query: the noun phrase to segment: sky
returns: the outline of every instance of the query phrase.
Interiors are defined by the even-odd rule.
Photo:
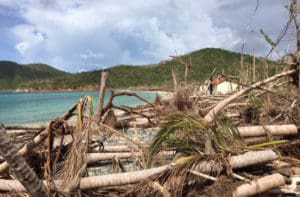
[[[181,55],[204,48],[219,48],[242,53],[242,47],[244,53],[252,54],[254,50],[256,55],[265,57],[270,49],[270,45],[266,41],[260,32],[261,28],[274,42],[289,19],[288,11],[284,6],[288,4],[289,0],[142,0],[0,0],[0,60],[11,60],[22,64],[35,63],[45,63],[62,70],[70,72],[77,72],[102,69],[121,64],[138,65],[154,64],[166,60],[175,55]],[[291,27],[278,47],[279,54],[284,54],[287,50],[292,53],[295,48],[295,31]],[[277,59],[281,57],[277,54],[273,54],[268,58]]]

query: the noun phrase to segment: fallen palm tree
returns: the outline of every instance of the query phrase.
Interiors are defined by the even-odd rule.
[[[122,153],[89,153],[87,156],[87,160],[89,164],[98,162],[103,161],[111,160],[115,157],[117,157],[120,159],[130,158],[135,157],[141,157],[142,155],[142,153],[140,152],[124,152]],[[165,157],[172,156],[176,153],[173,151],[162,151],[156,156],[161,157]]]
[[[237,197],[252,196],[258,194],[260,194],[264,192],[274,188],[279,188],[277,187],[285,185],[285,177],[280,174],[272,174],[252,181],[248,183],[246,183],[240,186],[234,191],[233,196],[233,197]]]
[[[296,135],[298,134],[298,130],[297,126],[292,124],[287,124],[289,125],[273,125],[257,126],[237,127],[239,134],[243,137],[252,137],[269,136],[267,135],[276,136],[292,135]]]
[[[155,174],[160,173],[167,169],[171,169],[177,163],[171,163],[171,164],[149,169],[138,171],[123,173],[106,175],[89,177],[82,178],[80,182],[80,189],[88,189],[101,187],[120,186],[118,185],[131,184],[143,180]],[[275,160],[277,157],[276,153],[270,150],[266,150],[264,151],[254,151],[248,152],[244,154],[230,157],[230,164],[234,170],[235,169],[253,165],[257,165],[266,163]],[[25,189],[18,181],[6,180],[0,179],[0,191],[25,191]],[[204,161],[194,165],[195,166],[191,169],[205,173],[209,173],[213,170],[213,166],[218,163],[214,161]],[[59,185],[59,182],[56,183]]]
[[[13,145],[9,137],[6,132],[4,125],[0,124],[0,152],[11,167],[16,177],[20,182],[25,187],[27,192],[31,194],[34,197],[45,196],[49,195],[47,189],[43,183],[39,180],[37,176],[33,171],[27,164],[24,158],[22,158],[20,154],[17,151],[17,147]]]

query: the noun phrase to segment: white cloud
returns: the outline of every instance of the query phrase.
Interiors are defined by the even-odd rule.
[[[83,53],[79,55],[82,59],[86,59],[85,60],[90,58],[101,59],[104,57],[104,54],[100,52],[96,53],[94,52],[89,49],[85,52],[87,53]]]
[[[240,48],[247,22],[253,11],[255,3],[242,3],[236,0],[231,3],[217,0],[207,1],[181,0],[148,0],[144,1],[136,0],[127,1],[121,0],[105,0],[99,1],[95,0],[87,1],[83,0],[45,1],[34,1],[0,0],[0,5],[18,7],[20,16],[27,22],[13,27],[11,31],[15,37],[15,48],[23,55],[24,61],[38,61],[42,60],[61,69],[76,71],[82,69],[90,69],[100,64],[104,66],[111,66],[119,64],[141,64],[154,63],[166,59],[176,51],[180,54],[207,47],[218,47],[230,50]],[[263,41],[256,36],[251,40],[255,39],[257,46],[264,46]]]
[[[30,45],[26,42],[25,41],[18,43],[15,47],[22,55],[24,55],[29,46]]]

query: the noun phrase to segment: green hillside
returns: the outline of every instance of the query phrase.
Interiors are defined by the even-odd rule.
[[[173,68],[177,75],[180,81],[183,81],[184,71],[184,66],[176,60],[168,60],[154,65],[140,66],[120,65],[108,69],[109,77],[108,76],[107,86],[111,88],[138,88],[136,87],[151,89],[166,89],[172,87],[172,80],[171,69]],[[26,89],[30,88],[34,90],[94,90],[99,88],[100,76],[100,71],[93,71],[74,74],[68,74],[55,70],[51,72],[51,68],[45,67],[46,71],[42,77],[42,71],[45,71],[44,68],[36,69],[36,72],[29,72],[35,80],[27,80],[21,84],[19,83],[21,77],[29,79],[22,74],[16,75],[15,76],[12,84],[16,84],[20,87]],[[216,73],[224,72],[225,74],[236,75],[240,72],[240,66],[241,54],[219,49],[208,48],[196,51],[181,57],[187,62],[191,56],[192,62],[192,66],[189,75],[191,82],[200,82],[206,79],[215,67],[216,69]],[[261,58],[256,58],[257,75],[262,76],[266,63],[272,64],[272,61],[266,61]],[[252,57],[248,55],[244,55],[244,62],[245,68],[247,65],[252,66]],[[59,74],[54,74],[54,71],[61,73]],[[51,73],[54,75],[46,75],[46,73]],[[49,78],[46,80],[40,80],[44,78]],[[274,69],[269,69],[273,72],[274,72]],[[4,74],[0,72],[0,76]],[[33,73],[36,73],[33,77]],[[272,68],[271,65],[268,67]],[[57,78],[52,78],[54,76]]]
[[[3,90],[10,90],[15,89],[30,81],[35,80],[39,80],[52,79],[69,75],[68,73],[61,71],[44,64],[35,64],[21,65],[14,62],[6,61],[0,61],[0,89]]]

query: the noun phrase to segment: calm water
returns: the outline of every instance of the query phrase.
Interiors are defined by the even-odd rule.
[[[94,97],[94,108],[97,109],[97,105],[99,97],[99,91],[96,92],[70,92],[48,93],[0,93],[0,123],[3,123],[5,125],[17,125],[37,123],[44,123],[50,121],[55,118],[61,116],[72,106],[81,98],[87,95]],[[114,104],[118,105],[135,106],[133,105],[143,104],[143,102],[134,97],[122,96],[114,99]],[[137,94],[141,96],[149,101],[154,101],[156,93],[152,92],[138,92]],[[110,93],[107,93],[105,100],[107,103]]]

